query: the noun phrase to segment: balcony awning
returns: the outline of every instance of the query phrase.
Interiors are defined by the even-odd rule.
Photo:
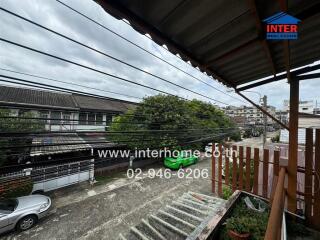
[[[160,1],[140,0],[95,0],[109,13],[119,19],[125,19],[130,22],[133,28],[142,34],[149,34],[153,40],[160,45],[165,45],[171,53],[178,55],[184,60],[226,85],[235,88],[240,85],[250,83],[256,80],[270,76],[292,69],[310,64],[320,59],[320,8],[320,1],[288,0],[287,13],[301,20],[298,26],[298,40],[289,40],[289,51],[285,51],[284,41],[270,41],[265,39],[265,27],[263,20],[283,10],[286,1],[276,1],[250,0],[246,1],[228,0],[220,0],[216,1],[210,0],[164,0]]]

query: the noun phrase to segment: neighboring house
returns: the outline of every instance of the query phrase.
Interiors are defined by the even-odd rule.
[[[4,86],[0,86],[0,107],[4,107],[10,109],[12,113],[12,116],[21,116],[24,112],[28,111],[33,112],[36,117],[43,118],[43,120],[46,124],[46,130],[53,131],[66,131],[70,130],[75,131],[105,131],[106,126],[111,122],[113,117],[126,112],[128,109],[137,105],[136,103],[114,99],[98,98],[74,94],[62,93],[32,89]]]
[[[298,143],[303,145],[305,142],[306,128],[311,128],[316,129],[320,128],[320,116],[318,115],[311,114],[305,113],[299,113],[299,120],[298,139]],[[282,129],[280,133],[280,142],[283,143],[289,143],[289,135],[288,130]],[[315,140],[315,136],[314,134],[314,138]]]
[[[312,114],[314,113],[314,101],[299,101],[299,113],[303,113]],[[284,108],[284,112],[285,110],[288,114],[289,115],[290,104],[288,100],[285,100],[283,104]]]
[[[38,118],[45,123],[45,129],[51,134],[32,135],[32,145],[28,152],[28,156],[21,162],[17,159],[11,159],[10,164],[30,163],[30,167],[14,174],[7,169],[8,172],[11,177],[22,177],[27,171],[33,179],[33,191],[41,190],[46,191],[53,190],[65,186],[88,180],[94,180],[94,169],[115,163],[103,161],[91,155],[92,149],[99,149],[108,147],[117,148],[122,146],[109,142],[104,132],[109,125],[113,117],[124,113],[130,108],[137,107],[136,103],[109,98],[98,98],[76,94],[60,93],[53,91],[47,91],[25,88],[20,88],[8,86],[0,86],[0,109],[9,109],[12,116],[21,116],[26,112],[32,112],[35,118]],[[66,133],[55,134],[57,131]],[[95,161],[101,161],[97,164]],[[3,177],[7,175],[0,175]]]

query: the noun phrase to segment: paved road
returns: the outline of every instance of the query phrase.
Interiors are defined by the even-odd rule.
[[[209,180],[210,176],[206,179],[188,179],[184,178],[180,179],[176,176],[166,179],[157,177],[153,179],[145,177],[139,180],[129,180],[123,177],[103,185],[98,186],[91,189],[85,189],[74,191],[59,197],[53,200],[56,207],[47,218],[39,222],[37,226],[28,231],[20,233],[13,232],[2,236],[1,239],[31,239],[36,240],[67,239],[117,239],[119,232],[124,233],[128,232],[129,228],[134,225],[147,215],[153,213],[185,192],[189,190],[206,194],[210,194],[211,185]],[[195,165],[191,166],[191,170],[197,168],[210,170],[210,160],[206,159],[201,161]]]

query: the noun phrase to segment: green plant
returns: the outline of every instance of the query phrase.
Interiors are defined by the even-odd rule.
[[[203,149],[208,142],[219,142],[229,136],[236,138],[240,136],[236,133],[235,125],[221,110],[210,104],[197,100],[188,101],[180,99],[174,96],[156,95],[147,97],[135,108],[128,111],[124,114],[115,118],[108,131],[140,131],[144,133],[139,135],[125,134],[120,134],[110,135],[109,140],[116,142],[125,141],[128,147],[132,149],[138,148],[141,149],[147,149],[145,148],[155,149],[168,146],[174,148],[181,145],[183,149]],[[184,147],[186,143],[198,140],[198,142],[191,143]],[[197,131],[186,131],[186,129],[197,129]],[[177,134],[170,134],[166,131],[175,132]]]
[[[10,118],[7,117],[12,117],[11,111],[7,109],[0,109],[0,131],[9,132],[28,132],[33,131],[31,132],[37,131],[44,130],[45,126],[44,123],[31,118],[38,117],[31,112],[27,112],[21,113],[20,118],[16,117]],[[14,163],[18,164],[17,159],[24,160],[25,156],[29,156],[30,148],[8,149],[4,149],[7,147],[17,145],[31,145],[32,141],[32,138],[27,135],[25,137],[16,139],[16,138],[0,139],[0,147],[4,148],[0,152],[0,166],[5,165],[10,162],[10,165]]]
[[[232,217],[228,219],[227,218],[226,225],[227,230],[231,230],[240,234],[246,233],[250,233],[252,230],[252,228],[255,224],[255,220],[247,216],[242,216],[244,217]]]
[[[227,200],[227,199],[231,198],[230,197],[233,193],[232,189],[230,188],[232,187],[227,186],[223,186],[222,189],[222,198]]]
[[[222,225],[222,229],[220,229],[219,239],[224,240],[231,239],[228,234],[229,230],[232,230],[240,234],[245,233],[250,233],[250,240],[263,240],[267,226],[270,210],[269,206],[266,202],[266,208],[264,212],[258,212],[251,209],[247,207],[243,196],[234,206],[230,213],[230,218],[226,220],[226,224]],[[253,197],[249,196],[250,200],[254,203],[254,205],[258,204],[258,200],[255,200]]]
[[[33,186],[33,184],[30,178],[24,177],[23,178],[15,179],[8,182],[4,184],[0,187],[0,198],[14,198],[23,196],[28,195],[31,193]]]

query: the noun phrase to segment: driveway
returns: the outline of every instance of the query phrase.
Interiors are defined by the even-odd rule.
[[[120,233],[127,233],[130,227],[135,225],[143,218],[147,215],[154,213],[159,209],[189,190],[210,195],[211,185],[210,176],[207,178],[178,178],[178,176],[173,176],[168,179],[162,178],[158,176],[151,178],[145,176],[141,179],[128,179],[124,173],[109,182],[92,187],[88,186],[71,188],[67,191],[57,192],[53,199],[54,209],[50,212],[49,216],[41,221],[33,228],[28,231],[20,233],[12,232],[2,236],[1,239],[31,239],[35,240],[66,239],[117,239]],[[210,163],[210,159],[203,159],[189,169],[208,169],[209,174],[211,168]],[[147,173],[146,169],[143,173]]]

